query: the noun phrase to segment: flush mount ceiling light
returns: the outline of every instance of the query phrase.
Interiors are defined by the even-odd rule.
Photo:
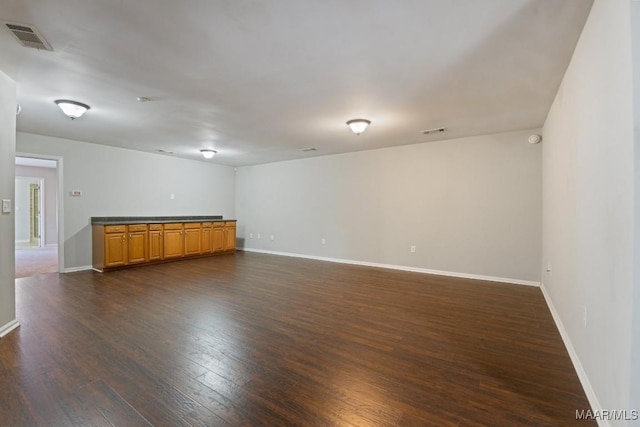
[[[55,103],[59,106],[63,113],[73,120],[82,116],[86,111],[90,109],[90,106],[86,105],[86,104],[70,100],[56,100]]]
[[[356,135],[359,135],[366,130],[367,126],[371,123],[369,120],[363,119],[353,119],[346,122],[346,123]]]
[[[201,153],[205,159],[209,159],[213,158],[217,151],[209,149],[204,149],[200,150]]]

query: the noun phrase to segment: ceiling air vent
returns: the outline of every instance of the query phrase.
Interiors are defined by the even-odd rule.
[[[9,29],[16,38],[23,46],[43,50],[52,51],[53,49],[36,28],[28,25],[5,22],[3,24]]]
[[[440,133],[445,131],[447,129],[443,128],[435,128],[431,129],[423,130],[421,132],[426,135]]]

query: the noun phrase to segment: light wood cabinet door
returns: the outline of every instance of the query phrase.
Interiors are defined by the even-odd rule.
[[[126,265],[127,259],[127,241],[125,232],[120,232],[114,233],[105,234],[104,241],[104,267],[113,267]]]
[[[211,225],[207,225],[203,224],[201,236],[201,241],[202,253],[211,253],[213,246],[213,229]]]
[[[223,252],[225,245],[225,231],[224,226],[215,226],[214,224],[213,231],[213,252],[217,253],[218,252]]]
[[[157,230],[149,230],[149,260],[152,261],[157,260],[161,260],[163,255],[163,243],[162,230],[155,229]]]
[[[129,233],[128,252],[128,264],[132,264],[141,263],[148,261],[148,231],[134,231]]]
[[[225,236],[224,251],[228,252],[232,252],[236,250],[236,226],[233,222],[231,226],[230,224],[225,225]]]
[[[187,256],[194,255],[198,255],[202,253],[201,244],[201,228],[189,227],[191,228],[185,228],[184,232],[185,240],[184,255]]]
[[[166,259],[184,257],[184,241],[182,224],[166,224],[164,229],[163,250],[163,258]]]

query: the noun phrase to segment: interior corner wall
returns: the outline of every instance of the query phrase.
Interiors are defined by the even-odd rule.
[[[16,165],[15,168],[15,176],[20,177],[41,178],[44,183],[43,205],[44,219],[44,245],[56,245],[58,240],[57,223],[57,192],[58,188],[57,177],[57,170],[54,168],[36,167]],[[16,215],[16,230],[19,229],[18,224],[18,215]],[[16,240],[19,241],[20,239],[16,234]],[[18,196],[16,193],[16,200]]]
[[[0,199],[6,199],[13,202],[15,186],[14,177],[14,170],[16,139],[16,84],[0,70]],[[14,213],[0,213],[0,336],[9,329],[16,317],[15,306],[15,265],[14,242]]]
[[[560,319],[561,327],[568,337],[586,377],[582,378],[595,409],[630,410],[630,364],[632,336],[633,257],[634,249],[634,163],[633,111],[631,61],[630,0],[595,0],[590,14],[543,128],[543,266],[551,265],[551,273],[545,273],[542,282]]]
[[[51,137],[17,132],[17,152],[61,157],[63,161],[63,202],[64,240],[63,244],[65,271],[91,267],[91,232],[90,217],[95,216],[163,216],[186,215],[222,215],[226,218],[235,218],[235,173],[234,168],[203,161],[183,159],[169,156]],[[72,197],[70,191],[81,190],[81,197]]]
[[[538,282],[540,278],[541,230],[541,146],[527,143],[528,136],[540,129],[410,145],[238,168],[237,176],[237,208],[239,245],[249,249],[421,269],[522,281]],[[410,253],[411,245],[416,245],[416,253]]]

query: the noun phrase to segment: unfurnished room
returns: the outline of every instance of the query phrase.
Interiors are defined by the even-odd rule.
[[[222,1],[2,0],[0,10],[0,426],[640,426],[640,1],[636,0],[246,0]]]

